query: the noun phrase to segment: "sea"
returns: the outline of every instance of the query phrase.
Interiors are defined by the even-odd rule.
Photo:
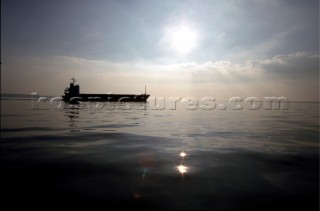
[[[223,107],[218,106],[213,109],[191,109],[177,102],[175,106],[156,107],[149,102],[145,103],[113,103],[87,102],[71,105],[58,101],[43,100],[39,102],[29,97],[17,96],[6,96],[1,99],[1,137],[0,148],[2,206],[9,209],[40,210],[98,210],[118,209],[133,210],[254,210],[319,210],[319,102],[290,102],[285,109],[267,109],[262,107],[258,109],[231,109],[226,101]]]

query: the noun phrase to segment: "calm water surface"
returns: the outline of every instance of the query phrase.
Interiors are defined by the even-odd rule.
[[[8,206],[49,210],[59,210],[63,208],[83,209],[96,208],[128,208],[178,210],[255,210],[290,209],[318,210],[319,206],[319,103],[290,103],[289,110],[218,110],[189,110],[179,107],[175,110],[151,110],[148,104],[134,104],[133,110],[123,110],[117,105],[115,110],[108,109],[94,110],[88,103],[80,108],[70,108],[58,109],[54,106],[42,104],[37,109],[31,109],[31,102],[27,100],[1,100],[1,181],[3,200]],[[184,157],[180,156],[181,152],[187,153]]]

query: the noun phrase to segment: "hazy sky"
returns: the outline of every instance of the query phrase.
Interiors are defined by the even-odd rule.
[[[319,0],[313,0],[203,0],[191,1],[187,0],[175,1],[125,0],[104,1],[100,0],[1,0],[1,93],[30,93],[36,91],[40,93],[60,96],[72,77],[76,77],[82,93],[106,93],[110,91],[118,93],[144,93],[144,85],[147,84],[149,93],[153,96],[190,96],[199,97],[210,96],[219,99],[227,99],[233,96],[249,97],[284,96],[291,100],[319,100]]]

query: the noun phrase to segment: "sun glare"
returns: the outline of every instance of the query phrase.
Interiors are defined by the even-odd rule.
[[[185,152],[181,152],[179,155],[183,158],[187,155]]]
[[[183,174],[187,172],[188,167],[187,167],[183,165],[179,165],[178,167],[177,165],[177,171],[178,169],[179,173]]]
[[[169,45],[170,49],[174,51],[178,54],[181,55],[185,55],[191,52],[195,47],[197,43],[198,35],[197,31],[194,28],[187,24],[180,24],[180,25],[172,27],[168,29],[166,35],[166,39]]]

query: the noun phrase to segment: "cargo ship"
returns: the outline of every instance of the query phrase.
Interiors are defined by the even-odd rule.
[[[70,82],[70,86],[65,89],[64,94],[62,97],[64,101],[72,103],[74,102],[75,103],[81,101],[98,101],[119,102],[146,102],[148,98],[150,95],[146,93],[146,85],[145,88],[145,93],[143,94],[115,94],[111,93],[105,94],[81,94],[80,91],[80,86],[75,84],[76,81],[74,77],[73,77]]]

